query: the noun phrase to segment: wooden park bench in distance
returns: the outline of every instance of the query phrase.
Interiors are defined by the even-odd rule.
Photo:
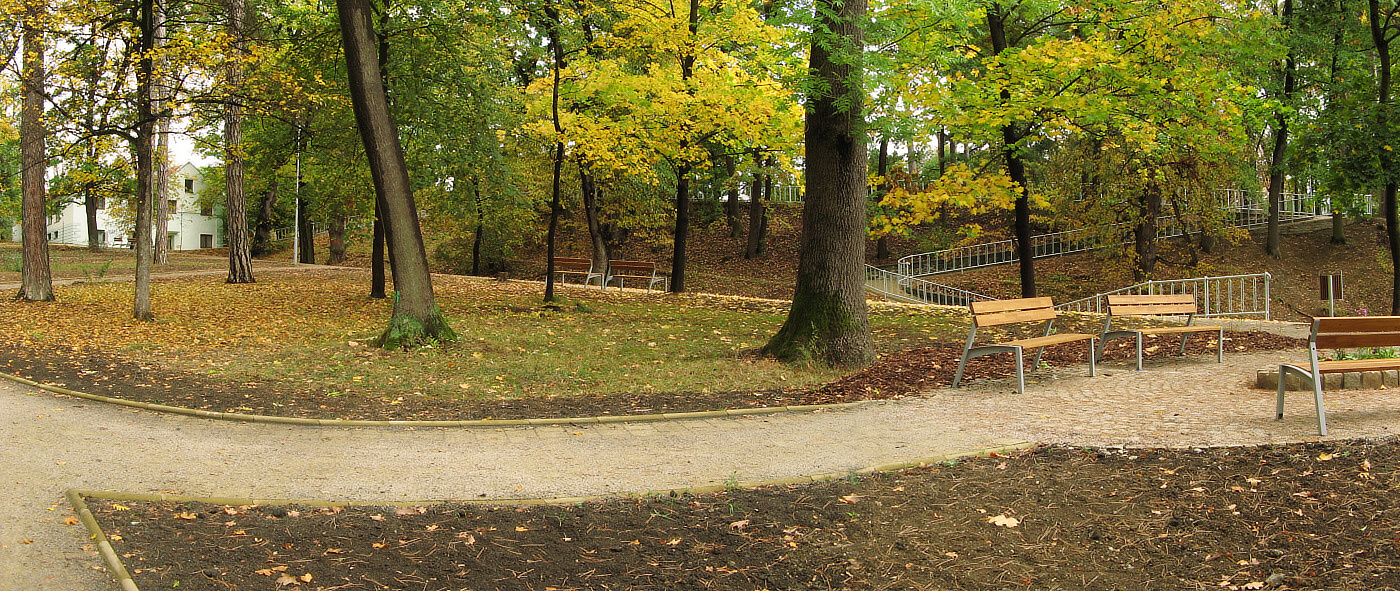
[[[592,260],[587,258],[563,257],[555,257],[554,261],[559,283],[564,284],[566,275],[578,275],[583,277],[582,285],[588,286],[594,278],[599,279],[601,288],[603,284],[604,274],[593,270]]]
[[[1198,311],[1195,294],[1169,294],[1165,295],[1107,295],[1108,311],[1100,342],[1099,354],[1101,358],[1109,340],[1126,337],[1134,337],[1136,341],[1136,370],[1142,371],[1143,347],[1143,335],[1162,335],[1181,334],[1180,355],[1184,357],[1187,339],[1192,333],[1216,333],[1218,338],[1217,345],[1217,362],[1223,362],[1223,326],[1191,325]],[[1187,315],[1186,325],[1147,328],[1110,330],[1114,317],[1175,316]]]
[[[1050,297],[971,302],[970,306],[973,322],[964,350],[953,380],[953,387],[959,387],[967,360],[981,356],[1009,352],[1013,354],[1017,380],[1017,393],[1024,393],[1024,378],[1023,349],[1037,349],[1034,365],[1038,366],[1045,347],[1080,341],[1089,341],[1089,376],[1095,376],[1095,341],[1098,335],[1075,333],[1053,334],[1053,324],[1058,314]],[[976,345],[977,331],[981,328],[1039,321],[1045,321],[1042,336],[990,344]]]
[[[605,290],[607,285],[616,280],[619,288],[623,287],[627,278],[637,279],[646,282],[648,293],[656,284],[661,283],[663,291],[668,287],[668,278],[658,273],[654,262],[618,260],[610,260],[603,285]]]
[[[1400,370],[1400,358],[1319,361],[1319,349],[1334,349],[1400,346],[1400,316],[1361,316],[1357,317],[1314,317],[1309,342],[1309,362],[1306,368],[1301,364],[1281,364],[1279,368],[1276,417],[1280,421],[1283,417],[1284,401],[1288,374],[1299,375],[1304,385],[1311,384],[1314,395],[1319,435],[1326,436],[1327,431],[1322,390],[1323,374],[1369,371]]]

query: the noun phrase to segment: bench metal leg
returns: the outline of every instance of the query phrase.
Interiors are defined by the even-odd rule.
[[[1090,338],[1089,343],[1089,373],[1090,377],[1094,377],[1096,374],[1096,353],[1095,340]]]
[[[1136,371],[1142,372],[1143,366],[1143,334],[1139,332],[1135,334],[1136,348]]]
[[[1217,343],[1217,359],[1218,363],[1223,363],[1223,334],[1224,330],[1222,327],[1219,331]]]
[[[1278,374],[1278,380],[1276,410],[1276,420],[1282,420],[1284,411],[1284,403],[1287,384],[1287,378],[1289,374],[1298,375],[1305,384],[1310,384],[1314,392],[1315,408],[1318,424],[1318,432],[1320,436],[1327,436],[1327,429],[1321,376],[1298,367],[1286,364],[1281,364]]]
[[[1024,394],[1024,378],[1023,355],[1023,349],[1020,347],[1016,347],[1013,352],[1017,379],[1017,394]],[[1037,355],[1037,360],[1039,359],[1039,355]]]
[[[1185,356],[1186,350],[1187,340],[1191,333],[1183,333],[1181,337],[1179,352],[1179,356]]]

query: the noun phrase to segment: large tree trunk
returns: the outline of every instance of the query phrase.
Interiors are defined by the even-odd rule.
[[[296,199],[297,221],[297,235],[298,263],[305,264],[315,264],[315,242],[314,227],[309,218],[306,205],[306,200],[299,197]]]
[[[1287,110],[1291,105],[1295,82],[1295,51],[1290,47],[1284,60],[1282,100],[1283,104],[1275,114],[1274,143],[1271,159],[1268,193],[1268,210],[1266,252],[1269,256],[1277,259],[1282,257],[1280,227],[1280,219],[1289,131]],[[1293,0],[1284,0],[1281,17],[1281,25],[1286,32],[1291,25],[1293,11]]]
[[[672,293],[684,293],[686,288],[687,249],[688,243],[690,204],[690,176],[694,168],[688,160],[683,160],[676,168],[677,184],[675,196],[676,217],[673,238],[673,250],[671,274],[669,288]],[[689,51],[681,56],[680,60],[682,85],[687,86],[687,92],[693,95],[694,91],[687,82],[693,77],[696,55]],[[699,0],[689,0],[688,31],[690,39],[694,39],[697,33],[700,14]],[[687,138],[680,141],[680,158],[687,158],[685,154],[691,145],[691,139]]]
[[[476,223],[474,231],[472,251],[472,267],[471,274],[475,276],[481,275],[482,250],[485,229],[484,218],[485,201],[481,194],[479,184],[474,184],[473,191],[476,209],[475,210]]]
[[[1036,296],[1035,274],[1027,174],[1020,153],[1020,142],[1024,137],[1020,124],[1013,122],[1002,126],[1003,154],[1008,175],[1017,185],[1017,197],[1015,203],[1014,234],[1020,272],[1021,296],[1027,298]],[[994,55],[999,55],[1008,48],[1005,30],[1006,9],[998,2],[993,2],[986,12]],[[1011,97],[1008,89],[1002,89],[1001,99],[1009,101]]]
[[[866,12],[866,0],[817,0],[809,71],[816,81],[812,88],[827,89],[809,97],[805,136],[807,173],[797,280],[791,310],[782,327],[763,348],[763,353],[791,361],[814,359],[836,366],[862,366],[875,359],[864,294],[864,267],[867,220],[866,173],[867,158],[863,114],[862,64],[863,34],[859,24]]]
[[[337,0],[352,101],[357,123],[370,165],[376,192],[382,198],[389,227],[389,237],[394,243],[390,255],[395,272],[396,296],[393,315],[387,328],[377,341],[384,348],[408,347],[430,340],[456,341],[456,335],[444,320],[435,303],[432,282],[408,173],[396,125],[391,115],[379,68],[372,19],[372,6],[370,0]]]
[[[548,303],[555,301],[555,253],[558,219],[562,210],[561,198],[562,168],[565,155],[564,133],[559,112],[561,75],[566,63],[562,45],[561,18],[556,6],[547,3],[544,7],[546,18],[546,31],[553,60],[553,72],[551,106],[552,123],[558,140],[553,154],[552,187],[547,233],[547,256],[544,301]]]
[[[97,182],[94,178],[84,184],[84,209],[89,251],[98,253],[103,247],[97,220],[99,197],[96,191]],[[86,91],[88,107],[84,116],[84,127],[89,133],[97,128],[97,91],[101,81],[102,69],[94,62],[88,74]],[[98,160],[98,145],[95,138],[87,138],[86,161],[88,166],[96,167]],[[98,23],[93,23],[89,33],[94,39],[98,35],[99,27]]]
[[[1391,69],[1390,39],[1387,35],[1381,19],[1378,0],[1368,0],[1369,25],[1378,56],[1378,129],[1389,131],[1391,123],[1388,111],[1390,99]],[[1397,214],[1397,181],[1389,180],[1385,183],[1383,204],[1386,221],[1387,235],[1392,265],[1392,314],[1400,315],[1400,218]],[[1391,150],[1383,150],[1384,146],[1376,146],[1384,177],[1392,180],[1395,163]]]
[[[153,188],[154,192],[152,197],[155,202],[155,230],[153,240],[153,259],[155,264],[168,264],[169,237],[168,239],[170,210],[168,199],[169,168],[170,164],[168,140],[170,119],[167,113],[171,100],[168,80],[165,74],[167,59],[162,55],[157,58],[156,68],[160,78],[153,82],[157,98],[153,100],[157,119]],[[154,7],[155,11],[156,27],[154,41],[158,50],[164,45],[166,36],[164,0],[156,0]]]
[[[225,153],[227,240],[229,251],[229,268],[227,283],[255,283],[249,242],[244,179],[244,147],[242,143],[242,125],[243,113],[242,98],[236,94],[242,89],[244,74],[241,60],[247,53],[246,22],[246,0],[228,0],[228,26],[233,47],[234,59],[228,66],[227,79],[231,95],[227,97],[225,116]]]
[[[143,321],[154,320],[151,304],[150,274],[152,261],[151,218],[151,202],[154,160],[153,155],[154,116],[152,111],[154,63],[152,57],[154,42],[154,9],[152,0],[140,0],[138,8],[139,12],[138,27],[139,41],[137,46],[139,58],[137,70],[137,119],[135,145],[137,172],[136,197],[135,244],[136,264],[133,315],[136,320]]]
[[[1342,245],[1347,243],[1345,235],[1345,228],[1346,214],[1338,207],[1334,207],[1331,217],[1332,221],[1331,227],[1332,231],[1330,241],[1331,244]]]
[[[262,198],[255,218],[252,244],[250,246],[250,254],[254,257],[263,257],[271,252],[274,208],[277,198],[279,183],[278,177],[274,174],[270,180],[269,185]]]
[[[345,238],[346,230],[346,218],[344,214],[338,214],[332,217],[328,226],[328,239],[329,245],[328,249],[329,253],[325,265],[338,265],[344,262],[346,258],[346,249],[347,247]]]
[[[23,70],[21,124],[22,253],[23,259],[21,286],[16,299],[31,301],[54,301],[48,245],[45,183],[47,162],[45,150],[46,131],[42,120],[45,77],[43,22],[47,15],[47,3],[43,0],[29,0],[23,24]]]
[[[610,257],[607,242],[604,236],[598,204],[600,190],[595,180],[584,165],[580,164],[580,183],[585,213],[591,244],[591,259],[593,268],[600,271],[605,268]]]

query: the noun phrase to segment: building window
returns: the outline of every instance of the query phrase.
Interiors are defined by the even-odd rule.
[[[214,208],[212,203],[202,203],[200,210],[200,215],[205,216],[212,216],[214,212],[213,211]]]
[[[194,193],[194,179],[186,178],[184,181],[184,192],[190,194]]]
[[[105,244],[107,240],[106,234],[105,230],[98,230],[97,233],[98,244]]]
[[[105,197],[100,196],[96,198],[96,203],[95,208],[98,210],[102,210],[106,209],[106,202]]]
[[[168,212],[173,213],[177,213],[177,200],[173,199],[169,199],[167,204],[168,206]]]
[[[123,243],[123,237],[119,235],[114,237],[114,243],[120,244]]]
[[[213,238],[214,238],[212,234],[200,234],[200,249],[208,249],[213,248]]]

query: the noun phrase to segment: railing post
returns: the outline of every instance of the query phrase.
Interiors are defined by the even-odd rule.
[[[1270,293],[1271,283],[1271,274],[1265,271],[1264,276],[1265,284],[1264,288],[1265,296],[1265,309],[1264,311],[1266,320],[1271,320],[1271,297]]]
[[[1203,297],[1204,303],[1204,310],[1206,315],[1210,315],[1211,305],[1211,300],[1210,296],[1211,292],[1210,287],[1210,277],[1205,277],[1202,282],[1202,289],[1204,293]]]

